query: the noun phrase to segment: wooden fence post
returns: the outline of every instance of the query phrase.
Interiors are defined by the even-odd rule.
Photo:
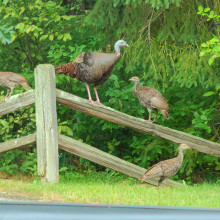
[[[59,171],[58,148],[58,142],[57,123],[56,100],[56,94],[55,87],[56,89],[55,77],[55,73],[53,65],[47,64],[40,64],[35,69],[35,95],[36,113],[36,117],[37,135],[36,133],[37,152],[38,174],[42,177],[42,181],[46,181],[51,183],[55,183],[59,181]]]

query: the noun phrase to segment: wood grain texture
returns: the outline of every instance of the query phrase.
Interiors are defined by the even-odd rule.
[[[3,115],[13,112],[15,112],[15,111],[29,106],[35,103],[35,94],[34,90],[29,90],[29,91],[22,93],[11,96],[10,99],[9,99],[4,102],[0,102],[0,116]]]
[[[37,142],[38,172],[41,177],[44,177],[41,179],[51,183],[55,183],[59,181],[59,171],[58,148],[58,142],[57,119],[56,105],[55,80],[55,73],[53,65],[41,64],[36,67],[35,72],[35,96],[36,112]]]
[[[57,99],[58,103],[62,104],[71,108],[85,113],[111,122],[132,128],[139,131],[143,133],[149,134],[163,138],[171,141],[178,144],[183,143],[188,144],[192,148],[198,151],[212,155],[220,158],[220,144],[198,137],[179,131],[153,123],[150,123],[142,119],[131,116],[115,110],[108,107],[104,107],[97,105],[94,106],[85,99],[79,97],[63,91],[56,89]]]
[[[24,147],[28,145],[33,144],[36,142],[36,133],[32,134],[31,134],[27,136],[22,137],[8,141],[4,142],[5,143],[0,143],[0,153],[2,153],[12,150],[16,149],[20,147]]]
[[[59,134],[59,147],[64,150],[73,154],[84,158],[101,165],[105,167],[107,167],[135,178],[140,178],[143,174],[147,170],[143,168],[114,156],[104,152],[96,148],[66,136]],[[167,180],[164,184],[164,185],[175,186],[182,186],[182,184],[175,182],[171,180]],[[157,183],[156,179],[147,180],[145,181],[153,185],[157,185]]]

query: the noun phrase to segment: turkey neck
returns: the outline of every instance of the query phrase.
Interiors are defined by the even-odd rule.
[[[120,46],[116,44],[115,44],[114,49],[115,49],[115,53],[119,58],[120,54]]]
[[[140,88],[140,81],[135,81],[135,86],[134,84],[133,90],[136,95],[138,88]]]
[[[179,153],[177,157],[178,158],[180,159],[180,164],[182,164],[184,155],[183,153],[183,149],[179,149]]]

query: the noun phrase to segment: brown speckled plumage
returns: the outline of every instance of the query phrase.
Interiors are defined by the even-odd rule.
[[[149,117],[148,121],[151,121],[151,113],[153,109],[156,113],[153,122],[157,120],[156,119],[158,111],[157,109],[160,109],[162,114],[165,118],[169,119],[169,115],[168,113],[169,107],[166,101],[160,92],[150,87],[144,86],[140,87],[140,81],[138,77],[136,76],[128,80],[136,82],[135,83],[133,90],[135,95],[136,95],[139,100],[141,105],[147,108],[149,113]]]
[[[17,74],[18,73],[8,72],[0,72],[0,86],[1,86],[8,89],[7,93],[4,99],[4,100],[9,99],[15,87],[19,85],[19,84],[28,89],[32,88],[28,85],[27,80],[26,78],[21,75]],[[10,89],[11,91],[9,95],[9,93]]]
[[[167,159],[169,160],[162,161],[154,165],[145,171],[145,173],[140,178],[140,179],[142,182],[147,179],[159,177],[158,186],[158,188],[163,181],[164,179],[169,178],[176,174],[180,168],[182,164],[183,160],[183,150],[187,149],[191,149],[190,148],[188,145],[184,144],[180,144],[178,149],[179,151],[179,152],[178,156],[172,159]]]

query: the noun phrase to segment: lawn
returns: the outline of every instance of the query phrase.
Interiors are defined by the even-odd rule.
[[[157,187],[145,184],[141,184],[139,181],[129,178],[122,180],[114,179],[114,177],[106,179],[98,178],[95,175],[95,178],[84,176],[79,176],[74,179],[68,180],[61,176],[59,184],[53,184],[43,183],[38,179],[21,178],[24,180],[12,178],[0,180],[0,188],[1,192],[11,195],[23,196],[32,199],[43,201],[65,202],[78,203],[120,204],[141,205],[179,206],[204,207],[211,207],[220,208],[220,184],[212,184],[204,183],[199,185],[178,187],[179,188],[165,187],[161,187],[158,191]]]

